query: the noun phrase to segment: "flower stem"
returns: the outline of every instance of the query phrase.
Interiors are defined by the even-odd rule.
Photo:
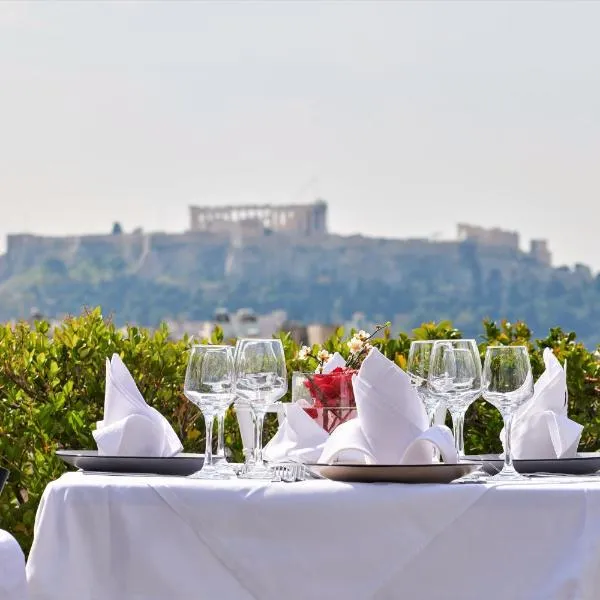
[[[349,368],[354,368],[358,363],[363,354],[367,351],[367,347],[366,343],[370,340],[382,330],[390,326],[391,322],[389,321],[382,325],[377,325],[375,330],[369,337],[364,340],[364,344],[360,351],[356,354],[352,354],[348,361],[346,366]]]

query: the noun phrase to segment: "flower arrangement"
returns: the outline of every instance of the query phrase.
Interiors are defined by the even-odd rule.
[[[345,369],[349,369],[358,370],[363,361],[373,346],[370,341],[381,331],[391,325],[390,321],[382,325],[377,325],[375,330],[371,335],[363,330],[353,333],[352,337],[347,342],[348,354],[346,361]],[[302,363],[312,359],[318,364],[315,373],[322,374],[324,367],[333,356],[327,349],[316,346],[312,347],[304,345],[299,351],[297,357],[298,361]]]
[[[303,407],[305,411],[314,419],[329,433],[340,424],[356,416],[356,407],[352,383],[352,379],[373,346],[371,341],[375,335],[385,328],[390,326],[389,322],[383,325],[378,325],[373,333],[369,335],[364,329],[354,333],[346,343],[346,349],[345,366],[338,366],[328,372],[324,371],[326,365],[334,356],[325,348],[302,346],[298,354],[298,361],[305,364],[309,361],[317,365],[314,374],[306,374],[303,383],[310,394],[312,405]]]

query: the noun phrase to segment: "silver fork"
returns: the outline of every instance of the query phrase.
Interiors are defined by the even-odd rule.
[[[273,472],[273,476],[271,481],[276,482],[283,482],[288,483],[297,481],[299,477],[298,471],[295,464],[280,463],[271,465]]]
[[[290,483],[299,481],[303,481],[311,479],[325,479],[322,476],[312,470],[301,462],[291,459],[291,460],[273,464],[271,465],[274,471],[274,476],[273,481],[281,481],[286,483]]]

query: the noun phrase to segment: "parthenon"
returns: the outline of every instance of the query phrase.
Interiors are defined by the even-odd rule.
[[[322,200],[318,200],[314,203],[305,205],[248,205],[211,207],[199,206],[190,206],[190,228],[191,232],[214,231],[233,231],[240,227],[249,230],[256,229],[256,225],[263,231],[287,232],[308,235],[327,234],[327,203]]]

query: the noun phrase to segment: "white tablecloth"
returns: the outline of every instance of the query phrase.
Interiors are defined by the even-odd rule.
[[[34,543],[27,567],[30,597],[34,600],[397,600],[597,600],[600,596],[600,480],[568,480],[552,483],[542,480],[520,484],[427,485],[349,484],[326,481],[269,484],[240,480],[216,482],[177,478],[94,475],[70,472],[48,486],[38,512]]]
[[[24,555],[19,545],[12,535],[5,531],[0,530],[0,600],[26,600],[27,596],[27,591],[25,571],[25,560]]]

